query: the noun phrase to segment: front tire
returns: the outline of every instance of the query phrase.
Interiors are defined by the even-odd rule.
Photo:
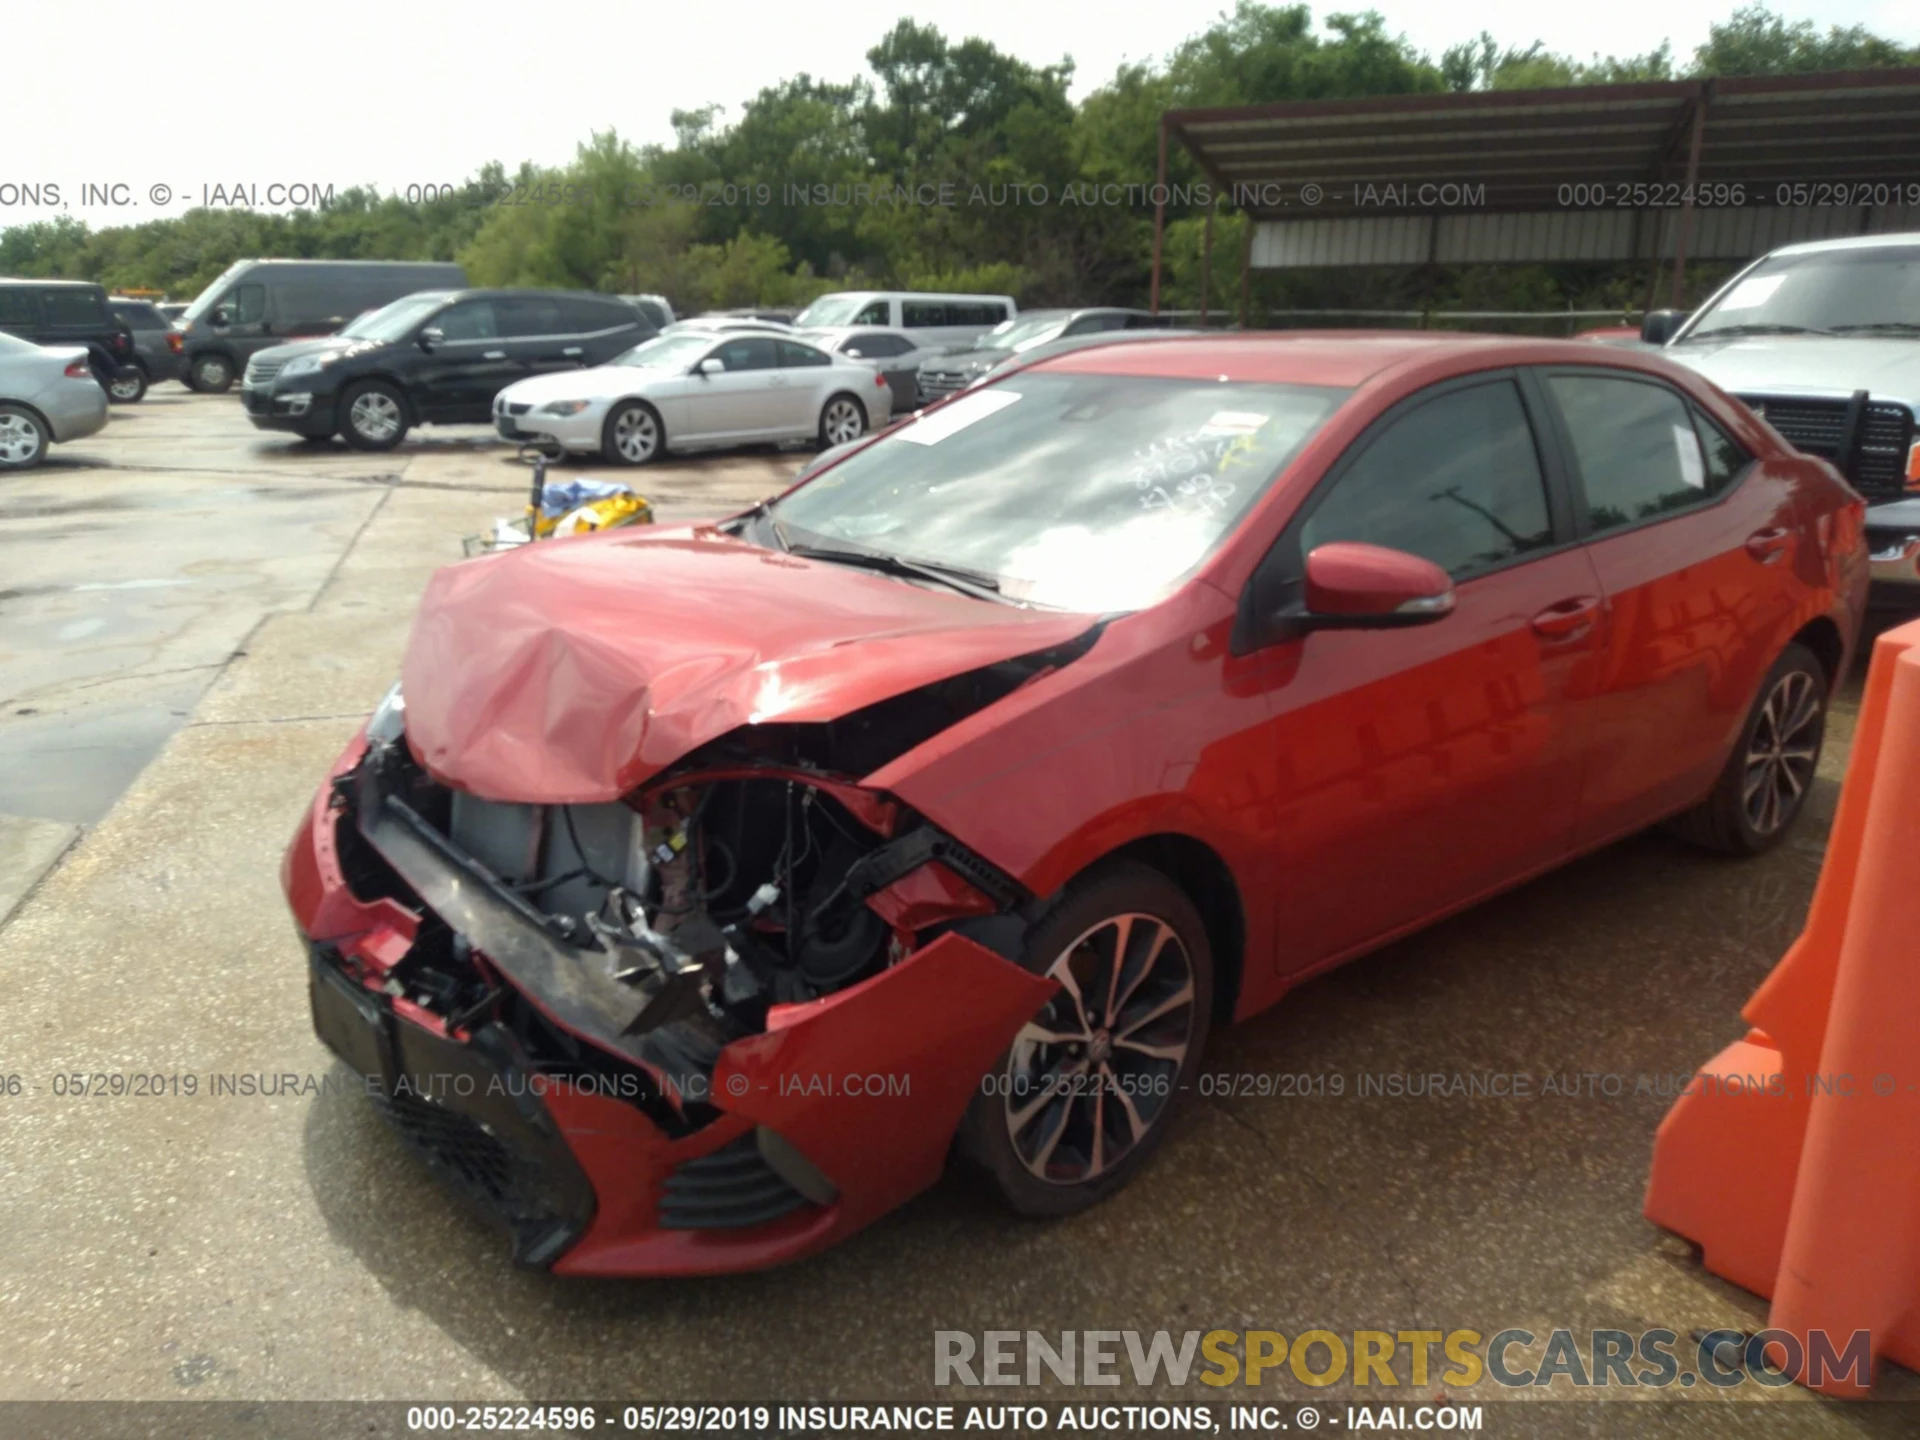
[[[199,355],[192,361],[187,378],[190,388],[200,393],[225,394],[232,386],[235,376],[235,369],[232,361],[225,355],[216,353]]]
[[[960,1153],[982,1170],[1012,1209],[1031,1216],[1063,1216],[1088,1208],[1119,1190],[1141,1169],[1164,1138],[1179,1101],[1196,1077],[1210,1026],[1213,997],[1213,964],[1204,923],[1189,897],[1162,873],[1136,863],[1117,861],[1072,884],[1029,932],[1022,964],[1061,981],[1061,989],[1017,1035],[969,1106],[958,1135]]]
[[[632,466],[644,465],[658,458],[664,448],[664,428],[658,413],[650,404],[639,400],[629,400],[616,406],[609,414],[603,428],[602,453],[607,462]]]
[[[1692,844],[1723,853],[1744,856],[1760,855],[1780,843],[1803,808],[1816,771],[1823,740],[1830,681],[1818,658],[1801,645],[1792,644],[1784,651],[1763,682],[1731,757],[1708,798],[1670,823],[1675,833]]]
[[[866,432],[868,419],[865,407],[855,396],[842,392],[832,396],[823,408],[818,429],[818,444],[823,449],[848,443],[859,438]]]
[[[110,380],[106,388],[109,399],[112,403],[123,404],[137,403],[144,398],[149,386],[148,378],[143,368],[135,364],[130,377]]]
[[[44,457],[51,438],[46,424],[37,414],[23,406],[0,402],[0,471],[25,470],[39,463]]]
[[[381,381],[363,381],[348,388],[340,398],[341,434],[351,447],[365,451],[390,451],[401,443],[410,427],[405,398],[393,387]]]

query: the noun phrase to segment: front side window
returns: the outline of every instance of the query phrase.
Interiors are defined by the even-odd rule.
[[[1530,424],[1513,381],[1502,379],[1440,394],[1393,419],[1361,443],[1364,449],[1313,511],[1302,532],[1303,554],[1332,541],[1364,542],[1422,556],[1462,579],[1553,543],[1544,475]]]
[[[226,302],[231,315],[231,322],[235,324],[258,324],[264,319],[266,307],[266,291],[264,285],[254,284],[236,286]]]
[[[774,503],[770,515],[793,540],[861,548],[992,575],[1007,599],[1087,612],[1134,610],[1157,601],[1219,545],[1349,392],[1338,388],[1028,371],[904,423]]]
[[[1565,419],[1593,532],[1605,532],[1702,503],[1724,489],[1743,462],[1726,454],[1731,442],[1720,435],[1710,454],[1703,449],[1691,407],[1666,387],[1642,380],[1585,375],[1553,375],[1547,384]]]
[[[38,323],[38,311],[34,291],[24,286],[14,286],[0,285],[0,325],[15,326],[30,328]]]
[[[432,328],[439,329],[445,342],[460,342],[496,339],[501,334],[493,302],[486,300],[470,300],[453,305],[444,310],[434,319]]]

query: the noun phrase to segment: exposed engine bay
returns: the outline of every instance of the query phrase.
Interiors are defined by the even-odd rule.
[[[533,805],[492,801],[442,787],[425,773],[398,734],[374,739],[360,765],[337,781],[342,861],[356,895],[387,894],[429,918],[414,946],[383,987],[441,1018],[450,1032],[501,1018],[549,1069],[595,1068],[625,1057],[645,1068],[657,1085],[674,1129],[698,1122],[714,1063],[728,1042],[764,1030],[771,1006],[814,1001],[878,973],[948,927],[1015,909],[1026,897],[1018,883],[888,798],[818,773],[711,764],[691,766],[615,803]],[[917,899],[888,904],[885,893],[914,876]]]

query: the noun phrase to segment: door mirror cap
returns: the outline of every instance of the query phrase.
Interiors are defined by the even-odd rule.
[[[1449,615],[1455,607],[1455,592],[1449,575],[1432,561],[1405,552],[1358,542],[1334,542],[1317,547],[1307,556],[1304,593],[1306,620],[1316,628],[1388,628],[1432,623]]]
[[[1641,338],[1644,343],[1655,345],[1664,345],[1674,336],[1689,317],[1690,312],[1674,309],[1661,309],[1647,312],[1642,319]]]
[[[694,368],[694,373],[704,376],[708,376],[724,373],[726,368],[723,361],[715,357],[707,357],[699,362]]]
[[[417,337],[419,347],[423,350],[429,351],[445,342],[444,332],[439,327],[429,327],[422,330]]]
[[[229,326],[233,323],[234,313],[231,306],[223,304],[215,307],[209,317],[210,324],[217,327],[224,327]]]

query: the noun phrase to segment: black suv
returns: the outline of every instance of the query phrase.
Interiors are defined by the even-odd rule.
[[[255,427],[288,431],[316,440],[338,434],[357,449],[386,450],[396,447],[412,426],[422,423],[490,423],[492,399],[501,389],[528,376],[602,364],[658,333],[647,319],[628,303],[614,296],[541,290],[442,290],[412,294],[354,321],[337,335],[260,350],[248,362],[240,395]]]
[[[98,284],[74,281],[0,278],[0,330],[41,346],[85,346],[94,376],[114,401],[139,400],[145,384],[134,387],[130,382],[141,375],[132,362],[136,351],[130,329],[109,312],[106,290]]]

